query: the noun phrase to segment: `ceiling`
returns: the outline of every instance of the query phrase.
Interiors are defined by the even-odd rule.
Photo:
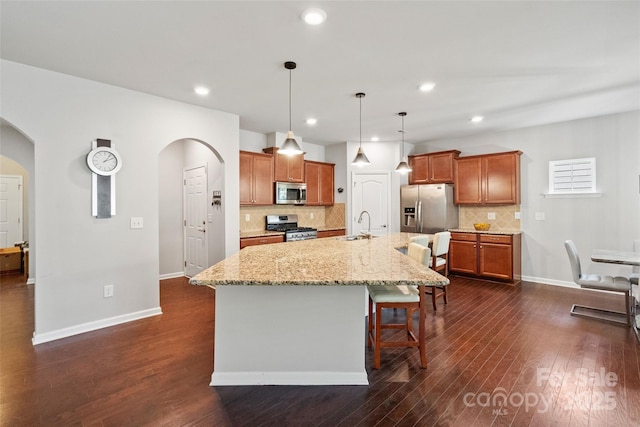
[[[418,143],[640,109],[640,2],[516,1],[433,2],[429,1],[312,2],[300,1],[164,1],[43,1],[4,1],[0,2],[1,58],[239,115],[241,129],[263,133],[287,131],[289,74],[282,63],[293,60],[299,65],[292,73],[292,128],[306,142],[329,144],[360,139],[358,91],[367,93],[362,100],[362,141],[378,136],[381,141],[398,141],[401,120],[397,113],[405,110],[405,141]],[[322,8],[327,14],[326,23],[311,27],[301,20],[302,11],[311,6]],[[428,80],[438,84],[431,93],[419,92],[418,85]],[[194,85],[205,85],[212,90],[205,98],[193,93]],[[477,125],[468,120],[476,114],[486,117]],[[315,127],[304,124],[306,117],[318,118]]]

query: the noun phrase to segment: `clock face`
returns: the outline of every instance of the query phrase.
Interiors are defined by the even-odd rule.
[[[107,176],[115,174],[121,168],[121,159],[117,152],[111,148],[107,147],[97,147],[91,151],[87,157],[87,163],[89,167],[94,173]]]

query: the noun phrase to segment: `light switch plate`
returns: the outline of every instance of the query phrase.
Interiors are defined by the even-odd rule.
[[[130,228],[133,229],[142,229],[143,227],[143,218],[141,217],[131,217],[130,222]]]
[[[250,222],[250,214],[245,214],[245,220],[246,222]]]
[[[535,215],[535,220],[545,220],[545,213],[543,212],[536,212]]]
[[[521,219],[521,212],[515,212],[514,214],[514,218],[517,219]]]
[[[495,220],[496,218],[496,214],[493,212],[491,212],[487,214],[487,219],[491,220]]]

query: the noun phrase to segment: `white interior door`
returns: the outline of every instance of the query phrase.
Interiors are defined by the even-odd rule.
[[[23,220],[22,216],[23,212],[22,181],[22,176],[1,175],[0,178],[0,247],[12,247],[15,242],[23,241]]]
[[[197,166],[199,167],[185,169],[183,173],[184,179],[184,224],[185,246],[185,276],[192,277],[208,267],[208,240],[206,235],[207,195],[207,175],[205,166]]]
[[[386,235],[389,233],[390,203],[390,177],[388,172],[373,172],[369,173],[361,172],[354,172],[352,176],[352,224],[351,229],[354,234],[367,231],[369,226],[367,215],[365,214],[361,223],[357,222],[359,216],[362,211],[368,211],[371,220],[370,228],[372,235]]]

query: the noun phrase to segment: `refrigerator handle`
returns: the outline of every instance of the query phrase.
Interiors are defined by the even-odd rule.
[[[418,232],[421,233],[422,233],[423,228],[422,219],[422,202],[420,201],[418,201],[417,220]]]
[[[418,200],[416,200],[415,203],[414,207],[415,221],[415,231],[418,232],[418,226],[419,222],[418,218],[419,213],[418,208]]]

